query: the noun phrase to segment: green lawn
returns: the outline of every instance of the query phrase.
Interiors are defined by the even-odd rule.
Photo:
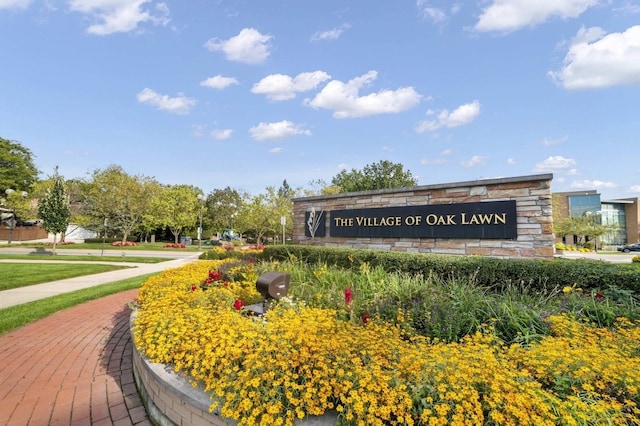
[[[73,263],[8,263],[0,262],[0,290],[4,290],[36,284],[87,275],[94,274],[127,268],[127,266],[97,264]]]
[[[87,255],[56,255],[35,253],[31,254],[4,254],[0,249],[0,259],[19,260],[36,260],[59,261],[70,261],[93,262],[118,262],[141,263],[149,264],[162,262],[172,260],[172,258],[150,257],[128,256],[114,256],[113,253],[109,253],[105,256]]]
[[[166,242],[146,243],[139,243],[135,246],[113,246],[109,243],[77,243],[73,244],[57,245],[55,249],[59,250],[63,249],[66,250],[95,250],[116,251],[120,252],[125,251],[142,251],[146,250],[157,251],[189,251],[198,252],[198,244],[197,240],[193,240],[192,245],[182,249],[178,248],[165,248],[163,247]],[[35,243],[23,242],[21,243],[13,243],[10,245],[4,245],[1,247],[39,248],[43,248],[49,251],[52,249],[51,244],[47,244],[40,242]],[[202,250],[207,250],[211,248],[211,245],[202,244]]]
[[[3,309],[0,309],[0,334],[6,333],[16,328],[38,320],[56,312],[85,302],[109,295],[132,289],[139,288],[141,284],[149,278],[152,274],[148,274],[112,283],[104,284],[93,287],[39,300]]]

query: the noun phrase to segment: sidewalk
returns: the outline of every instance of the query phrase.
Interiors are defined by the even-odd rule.
[[[13,426],[101,425],[152,426],[135,386],[132,369],[132,340],[129,328],[130,311],[128,304],[134,301],[138,290],[130,290],[95,300],[64,310],[0,336],[0,398],[2,402],[0,412],[0,425]],[[0,307],[5,307],[84,288],[169,269],[197,260],[199,252],[191,256],[155,264],[136,264],[131,268],[9,290],[0,292]]]
[[[133,267],[124,269],[96,274],[89,275],[40,284],[0,291],[0,309],[57,295],[98,285],[152,273],[157,273],[167,269],[175,268],[187,263],[197,260],[200,253],[193,253],[190,256],[153,264],[125,263],[117,263],[120,265],[130,265]],[[64,255],[54,260],[59,263],[64,261]],[[5,260],[8,262],[22,262],[18,260]],[[53,262],[48,260],[42,262]],[[35,261],[24,261],[32,263]]]

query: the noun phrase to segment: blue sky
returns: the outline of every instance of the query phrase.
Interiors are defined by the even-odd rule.
[[[128,174],[154,177],[163,184],[192,184],[207,192],[229,186],[255,195],[286,180],[293,187],[309,187],[312,180],[329,180],[343,169],[359,169],[383,159],[403,164],[422,185],[553,172],[553,192],[598,189],[605,199],[640,197],[640,3],[627,0],[482,0],[456,3],[444,0],[339,0],[181,0],[0,0],[0,137],[20,142],[32,151],[43,178],[52,174],[55,166],[65,178],[87,178],[92,171],[120,164]]]

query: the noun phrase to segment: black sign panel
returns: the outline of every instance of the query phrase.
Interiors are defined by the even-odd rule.
[[[330,237],[347,237],[364,238],[369,237],[392,238],[454,238],[477,239],[517,239],[516,200],[435,205],[406,206],[341,210],[330,211]]]

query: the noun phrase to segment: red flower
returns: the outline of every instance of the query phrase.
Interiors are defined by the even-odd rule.
[[[600,300],[604,298],[605,297],[603,293],[601,292],[597,292],[595,295],[595,299],[598,300]]]
[[[241,310],[244,305],[243,301],[239,299],[235,299],[234,303],[233,305],[236,310]]]
[[[370,320],[370,316],[368,314],[364,313],[362,313],[361,317],[363,324],[367,324]]]
[[[344,291],[344,295],[346,304],[349,305],[352,303],[353,298],[353,294],[351,289],[347,287]]]
[[[197,287],[194,283],[191,288],[191,290],[195,292],[197,288]]]

